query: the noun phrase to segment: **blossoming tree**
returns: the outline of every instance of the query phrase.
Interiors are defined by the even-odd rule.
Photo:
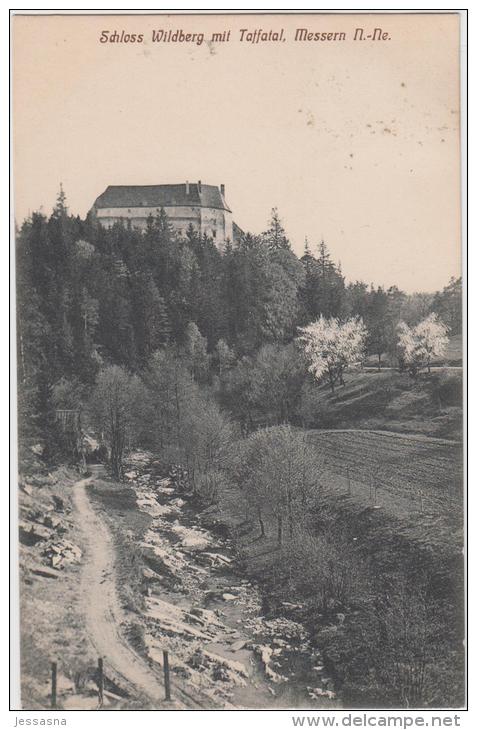
[[[344,385],[343,373],[346,369],[361,362],[364,358],[365,343],[368,334],[365,325],[360,317],[354,317],[342,322],[335,318],[326,318],[321,315],[319,319],[300,330],[299,340],[302,344],[308,365],[308,369],[318,381],[326,377],[333,393],[336,383]]]
[[[402,363],[409,370],[412,375],[416,375],[420,369],[426,366],[429,373],[431,359],[444,355],[449,339],[447,325],[441,321],[436,313],[432,313],[414,327],[411,327],[404,322],[400,322],[397,326],[398,338],[398,347]]]

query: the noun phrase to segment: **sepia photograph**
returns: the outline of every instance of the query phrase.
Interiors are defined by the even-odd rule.
[[[465,330],[463,326],[462,117],[463,11],[119,13],[11,11],[12,253],[15,291],[17,466],[12,478],[19,628],[11,676],[18,678],[16,710],[299,710],[321,713],[366,710],[466,709],[466,614],[464,420]]]

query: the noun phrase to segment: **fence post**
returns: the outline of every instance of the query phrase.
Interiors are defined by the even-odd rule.
[[[163,665],[164,673],[165,695],[165,700],[171,700],[170,685],[169,661],[168,650],[163,650]]]
[[[347,468],[347,489],[348,495],[351,495],[351,485],[350,474],[350,470],[348,466]]]
[[[51,666],[51,707],[56,709],[57,703],[57,663],[52,661]]]
[[[103,668],[103,658],[99,656],[98,661],[98,677],[97,681],[98,689],[98,706],[102,708],[103,702],[104,679]]]

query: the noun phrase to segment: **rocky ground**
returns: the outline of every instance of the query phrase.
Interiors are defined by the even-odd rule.
[[[162,649],[168,649],[173,673],[184,679],[217,706],[254,707],[277,706],[336,706],[335,696],[318,652],[311,647],[309,636],[302,625],[284,616],[265,619],[260,589],[244,576],[238,565],[231,540],[217,535],[201,525],[201,515],[197,515],[177,481],[160,475],[162,466],[144,454],[136,454],[126,477],[134,490],[138,507],[153,519],[140,544],[146,561],[147,595],[145,599],[145,647],[149,660],[162,666]]]
[[[133,454],[122,485],[108,480],[102,467],[86,478],[69,469],[38,473],[21,479],[20,500],[20,543],[22,625],[22,703],[27,710],[50,706],[51,661],[58,663],[58,706],[65,709],[98,709],[97,659],[104,656],[105,686],[102,709],[152,708],[339,707],[319,653],[313,646],[303,624],[292,619],[296,604],[283,605],[283,615],[266,615],[260,589],[244,573],[231,539],[210,529],[210,509],[200,512],[192,495],[186,493],[177,475],[164,475],[164,467],[148,453]],[[168,650],[171,671],[172,701],[164,702],[163,650]]]
[[[50,471],[37,461],[19,479],[19,560],[21,639],[21,686],[22,706],[27,709],[40,709],[50,706],[51,662],[58,664],[58,694],[69,696],[90,691],[97,695],[91,668],[94,661],[84,629],[84,620],[78,599],[84,556],[72,500],[72,489],[79,476],[75,470],[64,467]],[[89,705],[98,705],[94,697]]]

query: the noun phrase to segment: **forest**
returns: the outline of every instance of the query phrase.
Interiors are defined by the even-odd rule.
[[[259,235],[243,234],[222,252],[190,227],[184,239],[174,234],[163,211],[141,232],[118,224],[106,231],[89,215],[84,220],[68,213],[66,197],[61,189],[52,216],[35,213],[18,227],[16,241],[19,449],[41,442],[43,459],[57,463],[88,458],[86,441],[97,443],[116,480],[123,479],[125,454],[133,447],[149,448],[167,463],[180,468],[188,487],[201,503],[218,503],[222,495],[236,489],[247,504],[245,518],[257,525],[262,539],[273,538],[277,549],[272,592],[293,593],[309,601],[310,621],[350,614],[349,628],[339,648],[332,640],[329,649],[338,683],[350,702],[408,706],[452,705],[461,690],[461,624],[456,615],[450,575],[436,577],[431,557],[413,563],[407,555],[399,569],[386,553],[378,558],[356,548],[351,528],[337,525],[328,487],[320,483],[325,459],[318,449],[310,449],[306,427],[320,428],[320,411],[309,414],[315,390],[324,387],[333,392],[346,387],[347,373],[371,358],[377,370],[392,366],[402,377],[423,383],[434,359],[442,356],[449,338],[462,332],[462,284],[454,278],[440,292],[407,294],[395,286],[386,289],[360,281],[348,282],[325,242],[307,243],[301,259],[294,254],[276,208],[272,210],[268,229]],[[81,423],[81,431],[64,427],[72,413]],[[286,550],[286,570],[280,556]]]
[[[220,403],[244,423],[250,398],[271,425],[258,390],[276,393],[274,423],[294,421],[296,404],[305,379],[303,358],[295,351],[298,329],[321,317],[344,321],[358,316],[366,327],[365,353],[398,358],[398,324],[416,325],[434,312],[454,335],[461,331],[461,281],[452,279],[444,289],[434,294],[406,294],[394,286],[386,290],[358,281],[347,284],[339,266],[334,263],[323,240],[314,251],[307,241],[304,254],[299,260],[292,250],[275,208],[272,213],[269,229],[259,236],[246,234],[220,254],[211,240],[199,238],[191,227],[185,239],[175,238],[164,213],[150,220],[145,234],[119,225],[107,231],[88,217],[84,220],[68,215],[65,194],[61,191],[51,217],[35,212],[18,230],[16,257],[18,303],[17,307],[18,375],[22,412],[21,427],[46,436],[56,408],[67,407],[61,400],[68,384],[71,398],[86,398],[102,370],[114,364],[133,376],[148,371],[158,351],[168,358],[179,357],[197,385],[211,389]]]

